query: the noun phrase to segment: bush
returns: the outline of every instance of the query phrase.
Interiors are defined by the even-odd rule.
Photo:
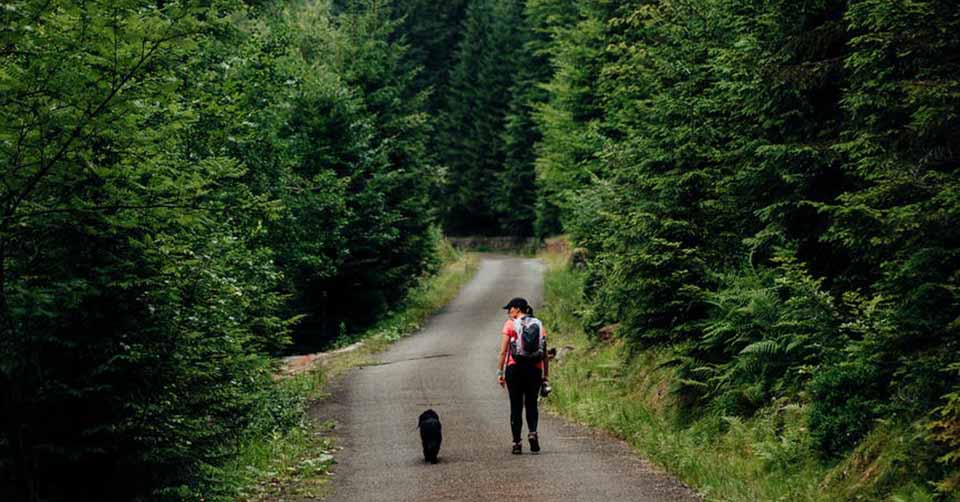
[[[711,307],[707,319],[702,322],[702,336],[681,346],[680,357],[676,360],[681,378],[676,387],[692,403],[706,404],[721,415],[749,416],[776,398],[796,402],[802,401],[807,382],[830,354],[843,346],[843,338],[839,336],[840,314],[830,295],[822,290],[821,281],[815,280],[794,260],[784,257],[777,269],[745,264],[738,273],[717,275],[716,282],[721,285],[718,291],[706,293],[705,300]]]
[[[811,409],[809,417],[810,432],[816,446],[823,452],[829,455],[837,455],[846,451],[854,445],[874,427],[874,421],[885,413],[883,387],[879,368],[863,361],[843,362],[818,372],[812,381],[810,387]]]

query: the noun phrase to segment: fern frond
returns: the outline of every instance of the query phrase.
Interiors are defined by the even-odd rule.
[[[740,355],[746,355],[750,354],[758,356],[771,356],[777,354],[781,351],[778,343],[773,340],[760,340],[762,341],[755,342],[747,346],[739,352]]]

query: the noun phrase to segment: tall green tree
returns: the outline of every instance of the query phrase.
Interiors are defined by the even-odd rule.
[[[339,36],[332,38],[333,67],[350,89],[355,89],[359,115],[368,138],[364,148],[370,152],[355,158],[356,167],[347,181],[349,215],[343,234],[344,243],[351,251],[338,272],[322,285],[335,321],[361,327],[376,319],[400,301],[411,286],[436,265],[436,242],[432,230],[437,214],[430,197],[437,189],[439,174],[428,149],[430,122],[426,110],[430,91],[419,89],[417,78],[422,70],[407,57],[408,46],[395,35],[399,25],[390,16],[389,3],[381,0],[350,1],[335,20]]]
[[[426,149],[425,98],[412,83],[418,71],[407,63],[382,4],[367,1],[338,16],[327,2],[293,5],[282,2],[127,2],[70,4],[24,1],[0,9],[0,157],[4,165],[0,186],[0,480],[0,498],[31,500],[144,500],[231,496],[216,484],[222,466],[251,435],[268,435],[296,423],[295,413],[285,409],[272,381],[270,356],[287,346],[293,321],[298,336],[326,323],[328,343],[347,319],[362,325],[399,300],[412,283],[434,266],[435,233],[427,196],[436,177]],[[365,306],[363,314],[339,308],[352,300]]]
[[[270,378],[260,348],[273,345],[284,329],[261,307],[274,303],[277,278],[269,250],[256,245],[256,229],[241,223],[253,215],[270,216],[240,180],[245,168],[223,153],[186,157],[179,133],[196,121],[189,107],[170,98],[182,81],[177,70],[194,59],[196,43],[226,27],[237,5],[127,2],[71,4],[26,1],[4,6],[0,79],[3,97],[0,155],[4,164],[0,229],[0,314],[2,321],[0,372],[3,424],[3,468],[14,487],[7,495],[17,499],[127,500],[168,491],[220,461],[245,427]],[[110,478],[124,480],[111,486],[103,481]]]
[[[560,31],[550,51],[556,70],[547,88],[550,97],[538,109],[538,181],[563,228],[589,255],[586,320],[596,325],[620,321],[619,333],[634,346],[661,344],[673,346],[680,375],[676,389],[697,414],[706,406],[718,414],[750,416],[774,399],[810,403],[808,418],[813,442],[824,455],[844,454],[874,428],[874,419],[893,417],[898,423],[927,426],[934,435],[916,442],[921,467],[914,475],[935,481],[956,468],[957,376],[953,334],[957,316],[955,238],[947,223],[959,207],[954,192],[957,93],[955,15],[946,2],[819,1],[814,3],[676,0],[653,2],[597,2],[578,2],[577,20]],[[943,489],[958,486],[955,473],[938,484]],[[942,468],[928,460],[940,456]]]
[[[499,192],[506,155],[503,135],[516,68],[514,59],[521,44],[522,4],[503,0],[476,0],[468,6],[463,34],[457,55],[457,63],[452,70],[444,115],[440,123],[442,162],[447,169],[443,198],[446,230],[455,234],[469,233],[498,234],[500,229],[500,219],[506,208],[497,207],[495,201]]]
[[[511,90],[511,98],[503,136],[505,152],[504,166],[500,176],[499,185],[500,189],[494,201],[504,212],[500,220],[502,233],[522,236],[541,235],[559,232],[559,226],[538,225],[538,205],[543,187],[537,180],[534,162],[536,158],[536,144],[543,138],[535,122],[535,111],[547,102],[549,95],[544,86],[553,77],[552,54],[551,50],[560,30],[573,23],[576,12],[576,3],[564,0],[533,0],[526,3],[523,15],[519,20],[520,47],[516,50],[516,72]]]
[[[414,87],[417,91],[428,91],[427,110],[432,116],[437,114],[444,108],[451,70],[455,63],[457,48],[460,44],[461,32],[468,4],[468,0],[453,0],[442,2],[427,0],[399,0],[394,3],[393,16],[401,22],[394,32],[394,37],[400,38],[407,46],[405,59],[422,70],[415,76]]]
[[[846,280],[874,302],[885,304],[874,323],[881,326],[852,341],[847,364],[864,366],[874,371],[882,396],[890,396],[891,409],[915,417],[944,402],[941,424],[960,421],[960,416],[944,394],[957,393],[957,320],[960,307],[957,285],[960,256],[956,218],[960,210],[957,141],[960,135],[960,81],[957,77],[960,15],[950,1],[901,2],[851,1],[844,19],[852,36],[843,62],[849,79],[842,103],[847,123],[836,149],[844,156],[844,173],[852,179],[851,187],[834,200],[818,206],[832,221],[824,239],[845,251],[852,261]],[[960,487],[957,469],[958,433],[941,437],[947,445],[951,444],[954,476],[944,487]]]
[[[538,228],[555,230],[573,228],[568,218],[577,212],[573,208],[579,197],[575,193],[590,184],[590,163],[594,161],[601,143],[597,127],[601,114],[596,98],[599,67],[604,46],[603,22],[581,2],[571,6],[557,2],[537,4],[530,1],[530,8],[540,23],[556,23],[551,29],[552,41],[548,47],[552,69],[551,79],[541,87],[549,93],[545,102],[535,103],[535,120],[541,137],[536,145],[535,170],[539,187],[536,219]]]

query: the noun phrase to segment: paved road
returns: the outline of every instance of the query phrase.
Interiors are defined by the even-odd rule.
[[[338,442],[342,447],[334,475],[332,501],[354,502],[531,500],[540,502],[561,501],[698,501],[694,493],[676,481],[654,471],[622,442],[541,412],[540,436],[543,450],[537,455],[530,454],[525,441],[523,456],[511,455],[507,394],[496,384],[495,371],[500,329],[506,316],[501,308],[512,296],[524,296],[536,307],[542,303],[543,264],[535,260],[498,256],[483,256],[478,273],[454,301],[433,317],[420,333],[401,341],[381,356],[382,364],[354,370],[334,389],[334,395],[314,411],[319,417],[336,419]],[[444,436],[439,465],[423,463],[416,423],[418,415],[428,407],[439,411]]]

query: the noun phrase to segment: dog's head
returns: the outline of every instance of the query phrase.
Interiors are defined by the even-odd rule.
[[[422,413],[419,417],[418,423],[421,424],[425,421],[430,419],[435,420],[440,420],[438,415],[433,409],[428,409]]]

